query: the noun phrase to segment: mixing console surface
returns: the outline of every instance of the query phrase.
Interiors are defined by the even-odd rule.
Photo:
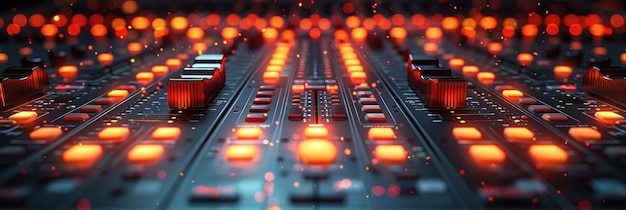
[[[0,209],[437,209],[626,209],[626,51],[624,2],[617,0],[587,1],[494,0],[384,1],[289,1],[157,1],[137,0],[35,1],[25,0],[4,5],[0,20]]]

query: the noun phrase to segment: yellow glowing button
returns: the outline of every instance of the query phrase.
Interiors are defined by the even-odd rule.
[[[517,59],[520,65],[525,66],[530,65],[534,59],[534,56],[532,54],[528,53],[521,53],[517,55]]]
[[[482,139],[482,135],[480,131],[474,127],[454,127],[452,131],[453,136],[458,140],[464,141],[465,140],[480,140]]]
[[[506,139],[513,141],[532,141],[534,138],[534,133],[528,129],[524,127],[506,127],[503,132]]]
[[[344,62],[346,66],[356,65],[360,65],[361,64],[359,60],[357,59],[346,59]]]
[[[156,76],[163,76],[167,74],[169,70],[167,66],[157,65],[152,67],[151,72]]]
[[[480,83],[487,85],[491,84],[495,79],[495,74],[491,72],[480,72],[477,74],[477,78]]]
[[[310,138],[326,138],[328,135],[328,129],[324,127],[318,126],[320,127],[315,126],[317,127],[309,127],[305,128],[305,137]]]
[[[122,141],[126,139],[129,136],[130,132],[129,128],[125,127],[107,127],[98,133],[98,137],[100,140],[113,141]]]
[[[9,120],[13,120],[16,123],[20,125],[29,123],[35,120],[37,117],[38,116],[36,112],[30,111],[22,111],[17,113],[16,113],[8,117]]]
[[[287,54],[283,53],[275,53],[272,55],[272,59],[281,59],[283,60],[287,58]]]
[[[484,165],[488,165],[499,164],[505,161],[506,155],[498,146],[494,145],[471,145],[469,149],[469,153],[473,160],[479,164]]]
[[[350,51],[350,52],[343,53],[341,54],[343,59],[345,60],[352,59],[356,59],[357,57],[357,55],[353,52]]]
[[[599,111],[594,114],[594,115],[597,119],[604,123],[609,124],[615,124],[617,121],[624,120],[624,118],[623,116],[611,111]]]
[[[59,127],[41,127],[32,131],[29,135],[30,139],[35,140],[43,141],[47,141],[54,140],[61,136],[63,132],[61,128]]]
[[[368,139],[373,140],[395,140],[396,138],[396,136],[394,130],[391,128],[370,128],[368,132]]]
[[[354,65],[350,66],[347,66],[347,70],[349,73],[354,72],[363,72],[363,67],[359,65]]]
[[[154,78],[154,74],[151,72],[140,72],[136,74],[136,79],[138,83],[144,86],[152,82]]]
[[[460,58],[453,58],[449,60],[449,65],[451,69],[456,70],[460,70],[465,64],[465,63],[464,59]]]
[[[63,161],[67,163],[74,164],[80,164],[91,163],[97,160],[101,155],[103,151],[102,146],[98,145],[88,145],[75,145],[63,152],[62,157]]]
[[[180,59],[176,58],[170,58],[166,60],[165,64],[169,69],[170,70],[175,70],[181,67],[182,63],[182,61]]]
[[[225,155],[227,160],[232,161],[248,161],[252,160],[256,153],[256,147],[251,145],[230,145],[226,150]]]
[[[568,66],[564,66],[560,65],[562,66],[555,66],[553,70],[556,77],[559,78],[566,78],[570,76],[573,70],[572,71],[572,67]]]
[[[284,66],[285,64],[285,60],[283,59],[271,59],[269,63],[269,65],[275,65]]]
[[[561,148],[555,145],[531,145],[529,148],[529,153],[530,157],[538,163],[549,166],[550,165],[562,164],[566,162],[568,158],[567,152]]]
[[[374,152],[376,159],[384,163],[393,164],[401,164],[405,162],[407,158],[407,152],[405,148],[401,145],[380,145],[375,148]]]
[[[305,140],[300,143],[298,147],[298,156],[301,162],[305,164],[312,165],[323,165],[332,164],[335,160],[337,153],[337,148],[330,141],[326,140]]]
[[[568,134],[573,138],[576,140],[581,141],[593,141],[600,140],[602,136],[600,132],[592,128],[588,127],[573,127],[569,129]]]
[[[60,68],[59,66],[58,72],[61,77],[66,80],[72,80],[76,77],[78,70],[79,69],[75,66],[61,66]]]
[[[305,87],[304,85],[300,85],[294,84],[296,85],[292,85],[292,92],[295,93],[302,93],[304,91]]]
[[[254,140],[259,139],[262,134],[262,130],[260,128],[256,127],[243,127],[245,128],[240,128],[236,131],[236,135],[237,139]]]
[[[98,61],[104,66],[107,66],[113,63],[114,58],[113,54],[109,53],[102,53],[97,56]]]
[[[523,97],[524,95],[521,91],[517,90],[503,90],[502,93],[503,96],[512,101],[517,101],[517,99]]]
[[[350,74],[350,78],[354,85],[360,83],[365,82],[366,78],[366,76],[365,72],[353,72],[351,73]]]
[[[128,90],[112,90],[114,91],[110,91],[107,95],[109,97],[118,99],[127,97],[129,94]]]
[[[147,163],[154,162],[160,159],[164,152],[164,148],[163,145],[151,144],[139,144],[135,146],[128,152],[127,159],[132,163]]]
[[[269,72],[281,72],[283,67],[279,65],[269,65],[266,70]]]
[[[178,127],[159,127],[153,131],[151,135],[152,139],[157,140],[175,140],[179,137],[181,133],[181,129]]]
[[[265,83],[270,84],[274,84],[278,83],[278,82],[280,75],[278,72],[264,72],[263,75],[263,79]]]
[[[479,68],[476,66],[463,66],[462,69],[462,73],[467,77],[472,77],[476,76],[479,71]]]

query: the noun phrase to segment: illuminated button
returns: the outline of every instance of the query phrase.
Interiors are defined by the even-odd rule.
[[[503,133],[507,140],[514,141],[532,141],[534,138],[534,133],[528,129],[524,127],[505,127]]]
[[[226,150],[225,155],[227,160],[232,161],[249,161],[253,159],[256,153],[256,147],[251,145],[230,145]]]
[[[467,77],[472,77],[476,76],[479,71],[479,68],[476,66],[463,66],[462,69],[462,73]]]
[[[180,59],[176,58],[170,58],[166,60],[165,64],[169,69],[170,70],[175,70],[180,68],[182,64],[182,61]]]
[[[257,105],[261,104],[262,105],[271,104],[272,101],[271,98],[267,97],[258,97],[253,100],[253,104],[257,104]]]
[[[350,78],[353,84],[357,84],[360,83],[365,82],[366,78],[366,74],[363,72],[354,72],[350,73]]]
[[[381,113],[382,111],[381,107],[378,105],[363,105],[361,109],[363,112],[368,113]]]
[[[543,166],[550,166],[554,165],[563,164],[567,161],[568,155],[566,151],[559,147],[555,145],[531,145],[529,148],[529,154],[532,159],[537,163]]]
[[[326,85],[325,87],[327,92],[332,93],[337,93],[339,88],[338,87],[337,85]]]
[[[8,117],[9,120],[11,120],[15,121],[15,123],[20,125],[27,124],[35,120],[37,117],[38,116],[36,112],[30,111],[23,111],[16,113]]]
[[[536,104],[537,102],[537,100],[533,98],[525,97],[521,97],[523,98],[518,98],[517,101],[519,104],[525,105],[529,105]]]
[[[154,75],[158,77],[165,76],[168,72],[169,70],[167,66],[157,65],[159,66],[153,66],[151,70],[151,71]]]
[[[528,108],[528,110],[536,113],[540,113],[549,112],[553,110],[548,106],[544,105],[530,105]]]
[[[259,139],[262,134],[262,130],[260,128],[256,127],[243,127],[245,128],[241,128],[237,129],[236,134],[237,139],[254,140],[255,140]]]
[[[588,127],[573,127],[569,129],[568,134],[573,138],[576,140],[581,141],[593,141],[600,140],[602,136],[602,134],[598,131],[592,128]]]
[[[572,71],[572,67],[568,66],[555,66],[553,70],[556,77],[559,78],[566,78],[570,76],[573,70]]]
[[[151,83],[154,79],[154,74],[151,72],[140,72],[136,74],[136,78],[137,82],[143,86],[145,86]]]
[[[110,105],[118,101],[114,98],[106,97],[101,97],[103,98],[99,98],[95,100],[94,99],[94,104],[99,105]]]
[[[326,127],[318,126],[313,126],[305,128],[305,136],[308,138],[326,138],[328,135],[328,130]]]
[[[495,79],[495,74],[491,72],[480,72],[477,74],[477,78],[479,82],[485,85],[490,85]]]
[[[348,66],[359,65],[361,64],[359,60],[357,59],[346,59],[348,60],[344,60],[345,65]]]
[[[349,52],[341,54],[343,59],[345,60],[352,59],[356,59],[357,57],[358,56],[354,53],[352,52]]]
[[[139,144],[135,146],[128,152],[127,159],[132,163],[142,164],[154,162],[160,159],[164,152],[164,149],[163,145],[151,144]]]
[[[306,140],[301,142],[298,147],[298,156],[300,161],[305,164],[310,165],[326,165],[331,164],[335,161],[337,153],[337,148],[330,141],[326,140],[319,140]]]
[[[73,81],[76,77],[78,70],[79,69],[75,66],[60,66],[58,70],[59,75],[65,80],[68,81]]]
[[[43,141],[49,141],[54,140],[61,136],[63,132],[61,128],[59,127],[41,127],[32,131],[29,135],[30,139],[34,140]]]
[[[109,53],[102,53],[97,56],[98,61],[100,62],[102,66],[107,66],[112,64],[114,60],[114,58],[113,54]]]
[[[616,124],[617,121],[624,120],[624,118],[623,116],[611,111],[599,111],[594,114],[594,115],[597,119],[604,123],[609,124]]]
[[[159,127],[153,131],[151,135],[152,139],[157,140],[175,140],[179,137],[181,133],[181,129],[178,127]]]
[[[527,66],[531,64],[532,63],[534,58],[532,54],[528,53],[520,53],[517,55],[517,59],[520,65],[525,66]]]
[[[103,108],[99,105],[84,105],[84,106],[80,108],[80,112],[87,113],[96,113],[101,111],[102,109]]]
[[[129,94],[130,93],[126,90],[113,90],[108,93],[107,96],[112,98],[121,99],[127,97]]]
[[[285,61],[284,59],[271,59],[269,63],[269,65],[273,65],[284,66],[286,62]]]
[[[268,84],[277,84],[279,81],[280,76],[279,72],[264,72],[262,78],[263,76],[263,81]]]
[[[347,66],[347,70],[349,73],[356,72],[363,72],[363,67],[361,66],[356,65],[352,66]]]
[[[449,60],[449,65],[451,69],[456,70],[461,70],[461,69],[465,64],[465,63],[464,59],[460,58],[453,58]]]
[[[358,103],[362,104],[363,105],[377,105],[378,103],[376,98],[359,98]]]
[[[517,99],[523,97],[524,95],[521,91],[517,90],[503,90],[502,93],[503,96],[508,99],[512,101],[517,101]]]
[[[269,65],[266,70],[268,72],[281,72],[283,68],[282,66],[276,65]]]
[[[454,127],[452,131],[453,136],[458,140],[464,141],[467,140],[481,140],[482,138],[482,134],[479,130],[474,127]]]
[[[142,51],[143,49],[143,45],[141,43],[137,42],[132,42],[127,44],[127,50],[132,54],[136,54]]]
[[[367,120],[369,122],[386,122],[386,118],[384,114],[380,113],[367,113],[365,116],[365,120]]]
[[[89,115],[85,113],[70,113],[63,117],[63,121],[68,121],[83,122],[89,119]]]
[[[380,145],[375,147],[374,152],[376,159],[384,163],[393,164],[401,164],[405,162],[407,158],[407,152],[405,148],[401,145]]]
[[[304,92],[305,86],[302,84],[296,84],[292,85],[292,92],[295,93],[300,93]]]
[[[487,47],[488,47],[488,51],[492,54],[496,55],[503,51],[503,45],[501,43],[495,42],[491,42],[493,43],[489,43]]]
[[[250,112],[255,113],[266,113],[270,110],[270,106],[266,105],[251,105],[250,108]]]
[[[246,117],[245,121],[248,122],[264,122],[267,118],[267,114],[265,113],[249,113],[251,114],[247,114]]]
[[[280,59],[284,60],[287,59],[287,54],[285,53],[275,53],[272,55],[272,59]],[[269,71],[269,68],[268,69]]]
[[[568,119],[569,118],[565,115],[560,113],[546,113],[542,115],[542,118],[547,121],[554,122],[558,122],[567,121]]]
[[[98,134],[98,138],[101,140],[111,141],[115,142],[124,140],[128,137],[130,133],[130,129],[126,127],[106,127],[105,129],[101,130]]]
[[[395,140],[396,138],[396,136],[394,130],[391,128],[370,128],[368,132],[368,139],[373,140]]]
[[[479,164],[484,165],[488,165],[490,166],[495,164],[499,164],[504,162],[506,157],[505,153],[496,145],[471,145],[469,149],[469,153],[473,160]]]
[[[62,157],[63,161],[70,164],[76,164],[80,165],[89,164],[94,162],[102,155],[103,151],[102,146],[98,145],[89,145],[86,144],[82,145],[75,145],[71,147],[63,152]]]

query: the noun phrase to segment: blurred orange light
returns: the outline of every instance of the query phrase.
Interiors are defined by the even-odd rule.
[[[14,23],[10,23],[12,24],[8,24],[6,28],[6,31],[9,36],[13,36],[18,34],[22,31],[21,30],[20,26]]]
[[[546,33],[550,35],[558,35],[559,31],[560,30],[558,25],[554,23],[550,23],[546,25]]]
[[[266,28],[267,26],[267,22],[266,20],[262,18],[259,18],[254,21],[254,27],[260,30]]]
[[[109,53],[100,53],[97,57],[98,61],[104,66],[107,66],[113,63],[114,58],[113,54]]]
[[[151,71],[154,75],[159,77],[167,74],[169,70],[167,66],[159,65],[152,67]]]
[[[403,26],[405,23],[405,19],[404,15],[400,14],[395,14],[391,17],[391,21],[394,26]]]
[[[604,35],[604,25],[600,24],[594,24],[589,27],[589,31],[592,35],[596,37],[600,37]]]
[[[476,76],[476,75],[479,71],[479,70],[478,66],[463,66],[462,69],[462,73],[467,77],[472,77]]]
[[[536,25],[531,24],[527,24],[522,27],[522,35],[526,36],[527,37],[533,37],[537,35],[538,33],[538,29]]]
[[[139,30],[143,30],[149,27],[150,25],[150,21],[147,17],[141,16],[136,16],[138,17],[134,17],[131,21],[131,25],[134,29]]]
[[[610,17],[610,23],[612,27],[617,28],[622,28],[620,27],[624,26],[625,21],[623,16],[620,14],[615,14]]]
[[[68,22],[68,18],[64,15],[62,14],[58,14],[54,16],[53,17],[51,23],[55,24],[56,26],[61,27],[66,26]]]
[[[170,58],[165,61],[165,65],[171,70],[175,70],[180,68],[182,64],[182,60],[177,58]]]
[[[493,43],[489,43],[487,47],[489,52],[492,54],[496,55],[503,51],[503,45],[501,43],[497,42],[491,42]]]
[[[151,24],[153,29],[156,30],[161,30],[166,29],[167,25],[166,21],[164,19],[160,18],[155,18],[152,22]]]
[[[434,41],[439,39],[442,37],[442,33],[443,34],[441,29],[437,27],[428,27],[430,28],[426,29],[425,34],[426,38],[432,41]]]
[[[269,21],[269,25],[272,27],[276,28],[280,28],[283,27],[284,23],[284,18],[280,16],[272,16]]]
[[[200,39],[204,38],[204,29],[203,29],[199,27],[190,27],[187,31],[187,36],[190,40],[195,41],[202,40]]]
[[[580,36],[582,33],[583,28],[582,27],[580,24],[572,24],[571,26],[570,24],[569,31],[570,35],[575,36]]]
[[[296,36],[294,31],[290,29],[287,29],[282,32],[281,37],[284,40],[289,41],[295,39],[295,35]]]
[[[106,36],[107,32],[107,27],[102,24],[96,24],[91,27],[90,31],[92,35],[92,36],[97,37],[102,37]]]
[[[554,73],[557,78],[566,78],[570,76],[573,70],[572,71],[572,67],[568,66],[564,66],[560,65],[562,66],[555,66],[554,69]]]
[[[210,26],[218,26],[220,22],[220,16],[217,14],[209,14],[206,19],[206,23]]]
[[[232,27],[224,27],[221,32],[221,36],[225,39],[233,39],[237,37],[239,33],[237,29],[238,28]]]
[[[13,16],[12,22],[20,27],[24,27],[27,23],[27,17],[23,14],[17,14]]]
[[[505,37],[510,38],[514,36],[515,34],[515,28],[514,28],[510,26],[504,26],[502,29],[502,35]]]
[[[461,69],[465,64],[465,62],[463,58],[453,58],[449,60],[449,65],[451,69],[456,70],[461,70]]]
[[[439,49],[439,45],[436,43],[432,42],[428,42],[424,44],[423,48],[426,53],[432,55],[436,53]]]
[[[368,32],[365,28],[359,27],[352,29],[351,34],[352,38],[356,41],[364,41],[366,38],[368,34]]]
[[[321,32],[319,28],[314,28],[309,31],[309,37],[312,39],[319,39],[321,36]]]
[[[530,53],[520,53],[517,55],[517,59],[520,65],[525,66],[530,65],[534,59],[533,55]]]
[[[443,28],[446,30],[453,30],[458,28],[459,26],[459,21],[456,17],[450,16],[451,17],[447,17],[443,18],[441,23]]]
[[[312,25],[312,21],[308,18],[303,18],[300,20],[299,27],[303,30],[307,30],[311,29]]]
[[[491,30],[497,27],[498,22],[497,19],[492,16],[485,16],[480,19],[480,25],[483,29],[487,30]]]
[[[132,42],[127,45],[127,50],[132,54],[136,54],[142,51],[143,49],[143,45],[141,43],[137,42]]]
[[[30,16],[28,20],[29,25],[33,27],[41,27],[45,22],[46,21],[44,16],[40,14],[34,14]]]
[[[264,39],[267,41],[271,41],[275,40],[278,36],[278,30],[270,27],[271,28],[266,28],[262,30],[263,32],[262,34]]]
[[[301,162],[308,165],[326,165],[331,164],[335,161],[337,154],[337,150],[336,146],[327,140],[316,140],[306,140],[299,143],[297,151],[298,155]]]
[[[171,27],[176,30],[183,30],[187,28],[189,24],[187,18],[181,16],[177,16],[177,17],[172,18],[170,22]]]
[[[80,27],[82,27],[86,25],[88,20],[86,16],[82,14],[76,14],[71,18],[70,22],[79,26]]]
[[[348,34],[345,30],[339,29],[334,32],[334,35],[335,39],[340,40],[347,40],[348,38]]]
[[[145,86],[151,83],[154,79],[154,74],[151,72],[138,72],[136,75],[136,80],[140,85]]]
[[[478,78],[479,82],[485,85],[490,85],[495,79],[495,74],[492,72],[479,72],[477,75],[477,80]]]
[[[331,24],[330,20],[326,18],[321,18],[323,19],[320,19],[318,23],[318,27],[322,30],[327,30],[331,28]]]
[[[347,27],[350,28],[355,28],[361,25],[361,20],[356,16],[350,16],[346,18],[345,22]]]
[[[226,23],[231,26],[235,26],[239,24],[240,20],[240,19],[239,15],[232,13],[234,14],[229,14],[226,18]]]
[[[115,30],[122,30],[126,28],[127,28],[127,24],[125,20],[122,18],[115,18],[111,23],[112,28]]]
[[[41,27],[41,32],[43,36],[50,37],[54,37],[58,33],[58,29],[56,25],[52,24],[46,24]]]
[[[67,33],[72,36],[76,36],[80,34],[81,31],[80,26],[79,26],[76,24],[71,24],[69,25],[68,25],[67,29]]]
[[[390,36],[395,39],[405,39],[407,35],[407,30],[402,27],[395,27],[390,30]]]
[[[59,75],[65,80],[70,81],[74,80],[77,74],[78,70],[79,69],[75,66],[60,66],[58,70]]]

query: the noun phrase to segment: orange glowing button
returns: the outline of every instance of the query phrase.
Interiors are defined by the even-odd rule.
[[[351,34],[352,38],[356,41],[364,41],[367,37],[368,33],[367,29],[360,27],[356,28],[354,28],[351,32]]]
[[[326,85],[326,91],[328,91],[330,93],[337,93],[339,88],[338,89],[338,85]]]
[[[477,78],[479,82],[485,85],[490,85],[495,79],[495,74],[491,72],[480,72],[477,74]]]
[[[193,44],[192,48],[194,51],[195,52],[199,52],[201,54],[208,49],[208,47],[206,43],[198,42],[200,43],[197,43]]]
[[[581,141],[594,141],[599,140],[602,138],[602,134],[598,131],[592,128],[588,127],[573,127],[569,129],[568,134],[573,138],[576,140]]]
[[[512,101],[517,101],[517,99],[523,97],[524,95],[521,91],[517,90],[503,90],[502,93],[503,96],[508,99]]]
[[[164,153],[164,149],[163,145],[151,144],[139,144],[135,146],[128,152],[127,158],[131,163],[142,164],[154,162],[160,159]]]
[[[139,84],[143,86],[147,86],[146,85],[151,83],[152,82],[154,78],[154,74],[151,72],[140,72],[136,74],[136,79]]]
[[[141,43],[137,42],[132,42],[127,45],[127,50],[133,55],[138,53],[142,51],[143,49],[143,45]]]
[[[405,28],[401,27],[393,27],[392,29],[391,27],[390,34],[391,38],[398,39],[402,39],[406,38],[407,34],[407,32]]]
[[[89,164],[94,162],[103,154],[103,149],[101,145],[89,145],[85,144],[83,145],[75,145],[71,147],[63,152],[62,157],[63,161],[70,164],[80,164],[78,165]]]
[[[449,65],[451,69],[456,70],[460,70],[465,64],[465,63],[464,59],[460,58],[453,58],[449,60]]]
[[[129,135],[130,133],[130,129],[126,127],[107,127],[99,132],[97,137],[101,140],[116,142],[125,140]]]
[[[166,60],[165,64],[169,69],[170,70],[175,70],[180,68],[182,64],[182,61],[180,59],[176,58],[170,58]]]
[[[337,148],[330,141],[326,140],[319,140],[306,140],[301,142],[298,147],[298,156],[301,162],[308,165],[326,165],[331,164],[335,161],[337,153]]]
[[[391,128],[370,128],[368,132],[368,139],[373,140],[395,140],[396,138],[396,136],[394,130]]]
[[[285,53],[275,53],[272,55],[272,59],[281,59],[283,60],[287,59],[287,54]]]
[[[342,53],[341,55],[344,60],[354,59],[358,58],[357,57],[356,53],[352,52],[345,52],[347,53]]]
[[[154,75],[159,77],[167,74],[169,70],[167,66],[159,65],[152,67],[151,71]]]
[[[199,27],[190,27],[187,31],[186,33],[187,37],[191,40],[199,41],[200,40],[204,37],[204,29],[203,29]]]
[[[38,114],[36,112],[30,111],[23,111],[16,113],[8,117],[9,120],[11,120],[15,121],[15,123],[20,125],[27,124],[33,121],[37,118]]]
[[[474,127],[454,127],[452,131],[453,136],[458,140],[464,141],[467,140],[481,140],[482,138],[482,134],[479,130]]]
[[[113,54],[109,53],[102,53],[97,56],[98,61],[102,64],[100,65],[106,66],[111,65],[113,62],[114,58]]]
[[[531,145],[529,148],[529,154],[532,159],[537,163],[547,166],[557,165],[566,163],[568,156],[567,152],[561,148],[555,145]]]
[[[622,53],[620,56],[620,59],[623,64],[626,64],[626,53]]]
[[[428,42],[424,44],[423,49],[426,53],[431,55],[436,53],[439,49],[439,45],[436,43],[432,42]]]
[[[229,40],[236,38],[239,34],[238,29],[234,27],[226,27],[222,29],[221,34],[221,35],[224,39]]]
[[[61,128],[59,127],[41,127],[32,131],[29,135],[30,139],[40,141],[49,141],[54,140],[61,136],[63,132]]]
[[[64,80],[71,81],[75,79],[78,71],[78,68],[75,66],[61,66],[60,68],[59,66],[58,72],[59,74]]]
[[[249,161],[253,159],[256,153],[256,147],[251,145],[230,145],[226,150],[225,155],[227,160],[232,161]]]
[[[469,153],[473,160],[481,165],[489,165],[489,166],[502,163],[505,161],[506,155],[498,146],[494,145],[471,145],[469,149]]]
[[[298,94],[304,92],[305,86],[303,85],[292,85],[292,92]]]
[[[278,65],[269,65],[266,70],[269,72],[281,72],[283,67]]]
[[[407,152],[405,148],[401,145],[380,145],[375,147],[374,152],[376,159],[384,163],[391,164],[400,164],[404,163],[407,159]]]
[[[609,124],[615,124],[619,121],[624,119],[625,118],[621,115],[611,111],[599,111],[594,114],[594,115],[598,120],[604,123]]]
[[[462,73],[467,77],[472,77],[476,76],[479,71],[479,68],[476,66],[463,66],[462,69]]]
[[[256,127],[243,127],[245,128],[240,128],[236,131],[236,135],[237,139],[251,140],[255,140],[259,139],[262,134],[262,130],[260,128]]]
[[[269,63],[269,65],[273,65],[284,66],[286,62],[285,61],[284,59],[271,59]]]
[[[533,141],[535,137],[533,132],[528,129],[524,127],[506,127],[503,132],[506,139],[512,141]]]
[[[360,83],[365,82],[366,78],[366,76],[365,72],[351,72],[350,74],[350,78],[353,84],[357,84]]]
[[[153,131],[151,135],[152,139],[157,140],[175,140],[179,137],[181,133],[181,129],[178,127],[159,127]]]
[[[534,58],[532,54],[530,53],[520,53],[517,55],[517,59],[520,65],[524,66],[528,66],[529,65],[533,62]]]
[[[119,99],[127,97],[129,93],[128,90],[113,90],[108,93],[107,96],[112,98]]]
[[[9,57],[8,54],[4,53],[0,53],[0,64],[3,64],[7,62]]]
[[[429,40],[434,41],[432,40],[437,40],[441,38],[443,33],[441,29],[437,27],[430,27],[426,29],[425,34],[426,38]]]
[[[557,78],[566,78],[570,76],[573,70],[572,71],[572,67],[568,66],[555,66],[553,70],[554,70],[554,73]]]
[[[326,138],[328,135],[328,130],[326,127],[318,126],[313,126],[305,128],[305,137],[312,139],[313,138]]]
[[[503,51],[503,45],[501,43],[495,42],[491,42],[493,43],[489,43],[487,47],[489,52],[492,54],[496,55]]]
[[[363,67],[359,65],[355,65],[351,66],[347,66],[347,70],[349,73],[354,72],[363,72]]]
[[[348,66],[355,65],[359,65],[361,64],[359,60],[357,59],[346,59],[348,60],[344,60],[345,65]]]
[[[277,84],[280,76],[279,72],[264,72],[263,75],[263,79],[265,83],[270,84]]]

